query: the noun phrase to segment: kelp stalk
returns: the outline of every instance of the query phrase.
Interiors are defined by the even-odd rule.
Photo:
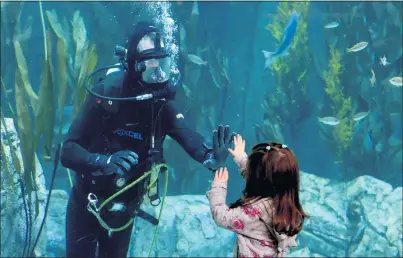
[[[44,48],[45,60],[47,61],[48,56],[47,53],[47,43],[46,32],[44,20],[43,10],[42,5],[42,1],[40,0],[38,1],[40,12],[40,14],[42,26],[43,31],[44,43]]]

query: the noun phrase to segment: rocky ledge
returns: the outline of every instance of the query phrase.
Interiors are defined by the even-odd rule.
[[[402,187],[393,189],[390,185],[368,176],[360,177],[348,183],[333,183],[326,179],[316,177],[307,173],[302,173],[302,183],[301,197],[305,211],[312,217],[306,221],[303,231],[297,238],[299,247],[292,250],[287,257],[368,257],[372,256],[397,257],[402,256]],[[164,206],[163,214],[160,225],[154,256],[169,257],[232,257],[235,238],[233,233],[224,229],[217,227],[212,219],[206,197],[202,195],[167,196]],[[50,241],[48,247],[48,255],[60,256],[64,254],[64,228],[65,208],[67,201],[67,192],[57,190],[52,193],[48,225],[47,237]],[[129,256],[136,257],[144,257],[148,255],[155,227],[138,217],[135,222]],[[143,206],[146,211],[157,216],[161,207]]]

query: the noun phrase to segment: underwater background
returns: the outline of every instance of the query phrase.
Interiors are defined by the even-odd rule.
[[[1,8],[1,257],[65,256],[65,211],[73,173],[59,165],[54,179],[52,178],[57,146],[81,107],[87,93],[84,85],[86,77],[94,70],[117,62],[114,52],[115,45],[123,45],[134,24],[140,20],[153,19],[163,30],[183,80],[177,87],[176,102],[189,126],[209,139],[218,124],[226,124],[245,138],[247,153],[257,143],[271,141],[283,142],[296,154],[301,170],[301,200],[305,211],[312,216],[297,239],[299,245],[288,256],[293,257],[352,256],[402,257],[402,2],[321,2],[311,1],[289,2],[211,2],[176,1],[168,2],[2,2]],[[234,234],[216,226],[212,220],[205,193],[212,178],[210,172],[189,157],[176,142],[168,137],[164,144],[164,155],[169,168],[168,196],[165,202],[153,255],[169,257],[184,256],[225,257],[233,255]],[[141,219],[136,219],[129,256],[147,256],[155,228]],[[286,54],[279,57],[266,69],[264,51],[275,52],[281,43],[292,11],[298,14],[297,31]],[[234,202],[243,191],[243,182],[230,156],[227,161],[230,174],[227,202]],[[160,208],[144,205],[144,209],[158,215]],[[164,186],[164,177],[160,176],[160,188]],[[46,222],[41,226],[46,211]],[[52,185],[50,203],[48,197]]]

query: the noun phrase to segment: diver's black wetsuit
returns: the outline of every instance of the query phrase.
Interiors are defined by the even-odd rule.
[[[133,224],[123,231],[115,232],[109,237],[107,232],[99,223],[95,216],[87,210],[87,197],[90,192],[101,198],[107,198],[119,190],[112,180],[117,175],[103,176],[93,176],[91,172],[96,171],[88,162],[95,153],[100,153],[108,155],[121,150],[131,150],[139,155],[139,164],[129,172],[133,176],[128,183],[134,180],[150,169],[150,165],[147,161],[150,144],[150,135],[152,131],[152,122],[156,122],[155,131],[155,140],[162,142],[167,134],[178,142],[192,158],[201,163],[205,161],[210,150],[204,144],[204,138],[199,134],[189,129],[185,123],[182,115],[178,113],[170,101],[162,101],[157,103],[132,101],[121,101],[120,106],[116,114],[108,113],[102,105],[101,100],[89,94],[82,111],[71,125],[63,145],[61,160],[62,165],[75,171],[75,184],[72,189],[68,203],[66,222],[66,249],[68,257],[95,257],[97,241],[99,241],[99,257],[110,257],[115,258],[126,257],[127,253]],[[141,202],[144,192],[144,184],[140,183],[113,200],[125,202],[135,201],[137,208]],[[111,216],[111,212],[101,215],[112,228],[123,226],[129,219],[131,215],[129,212],[112,212],[121,214],[117,216]],[[122,97],[129,96],[131,87],[123,86]],[[154,117],[152,118],[152,108],[154,104]]]

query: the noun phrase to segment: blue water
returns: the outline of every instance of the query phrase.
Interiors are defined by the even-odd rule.
[[[394,187],[402,186],[402,88],[391,84],[389,80],[394,77],[402,77],[402,2],[390,2],[388,6],[382,3],[334,2],[311,2],[307,10],[289,3],[283,15],[279,10],[279,2],[198,2],[198,16],[191,15],[194,2],[173,1],[162,5],[155,4],[157,11],[140,2],[42,2],[45,18],[45,27],[51,34],[54,71],[55,102],[57,107],[58,86],[56,38],[45,12],[55,10],[68,39],[70,57],[74,60],[75,52],[70,22],[75,11],[79,11],[83,19],[89,42],[95,44],[98,57],[97,68],[117,63],[113,53],[116,44],[123,45],[134,24],[141,19],[156,19],[161,27],[173,18],[174,24],[165,27],[165,33],[173,33],[173,42],[180,51],[174,54],[175,62],[182,74],[183,83],[190,89],[191,95],[187,97],[181,84],[177,86],[176,101],[189,126],[211,141],[212,134],[211,129],[221,124],[229,124],[232,131],[242,134],[246,142],[247,153],[257,142],[255,124],[263,125],[266,118],[271,125],[280,124],[283,141],[296,154],[301,171],[337,182],[346,182],[364,175],[373,177],[386,182]],[[193,194],[205,194],[211,173],[189,157],[177,143],[169,141],[164,152],[167,163],[174,169],[175,175],[171,176],[168,195]],[[2,7],[2,16],[1,59],[1,76],[8,93],[2,91],[2,111],[6,117],[11,117],[8,101],[16,112],[15,89],[15,73],[17,66],[12,39],[17,17],[18,4],[9,2]],[[21,43],[28,69],[29,79],[35,93],[39,92],[41,68],[39,60],[44,55],[42,22],[37,2],[24,2],[19,25],[22,30],[29,25],[32,31],[29,38]],[[277,59],[278,64],[282,63],[294,68],[291,73],[281,74],[272,67],[265,71],[262,50],[277,50],[281,44],[265,26],[280,20],[286,26],[293,10],[298,14],[298,27],[287,54]],[[336,84],[344,100],[351,99],[350,110],[339,118],[342,106],[327,94],[324,72],[328,72],[333,48],[340,54],[342,71]],[[66,134],[72,119],[72,113],[77,83],[74,77],[69,80],[63,125],[59,124],[59,109],[55,110],[55,134],[61,126]],[[232,202],[238,199],[244,184],[233,161],[229,157],[226,164],[231,172],[227,201]],[[209,62],[207,66],[196,66],[184,56],[178,32],[178,24],[183,24],[186,31],[185,41],[187,52]],[[66,171],[59,167],[54,188],[69,191],[70,187]],[[43,145],[41,140],[37,151],[43,166],[48,186],[53,166],[52,161],[45,161],[41,155]],[[346,121],[352,131],[346,144],[337,132]],[[327,125],[318,121],[318,117],[336,117],[343,122],[338,125]],[[360,51],[347,53],[346,49],[362,41],[368,42],[368,47]],[[298,79],[304,70],[307,70],[306,91],[303,97]],[[370,112],[361,121],[352,123],[354,115],[360,112]],[[288,89],[284,98],[277,94],[277,88]],[[215,78],[221,88],[214,86],[211,70],[216,71]],[[388,65],[384,66],[379,62],[382,56],[387,56]],[[371,86],[371,69],[375,72],[376,82]],[[324,28],[331,22],[337,22],[338,26],[334,28]],[[344,144],[348,145],[339,156],[338,148]],[[215,63],[228,60],[227,66],[220,66]],[[225,87],[224,73],[229,78],[229,84]],[[301,41],[301,33],[306,33],[307,41]],[[276,140],[270,137],[263,140],[267,142]],[[28,25],[29,17],[33,17],[32,24]],[[286,28],[280,27],[281,36]],[[269,100],[274,96],[278,103]],[[55,137],[55,145],[61,140]],[[206,123],[208,117],[212,125]],[[262,107],[265,101],[269,106]]]

